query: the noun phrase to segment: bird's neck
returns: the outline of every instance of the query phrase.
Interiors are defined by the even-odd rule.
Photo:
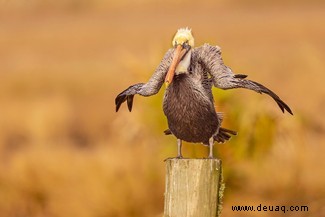
[[[190,49],[182,60],[181,60],[176,68],[175,73],[176,75],[186,73],[188,72],[188,69],[190,65],[191,61],[191,51]]]

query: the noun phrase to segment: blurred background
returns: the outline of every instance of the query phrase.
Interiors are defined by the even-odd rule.
[[[179,27],[191,27],[198,47],[205,42],[222,47],[224,62],[237,73],[248,74],[250,79],[260,82],[274,91],[292,108],[294,115],[283,114],[270,97],[245,90],[213,90],[218,110],[224,113],[224,127],[238,131],[238,135],[225,144],[215,145],[215,153],[223,162],[226,187],[224,202],[223,216],[325,216],[325,113],[325,3],[319,0],[279,1],[235,0],[201,1],[143,0],[139,1],[71,0],[60,1],[48,0],[0,0],[0,17],[0,212],[2,217],[143,217],[162,216],[165,169],[164,158],[176,156],[176,140],[171,136],[165,136],[163,132],[168,126],[162,111],[163,87],[158,95],[148,98],[136,96],[132,113],[127,112],[126,104],[115,114],[114,97],[131,84],[147,81],[170,46],[172,37]],[[233,212],[230,206],[237,205],[308,205],[309,212]],[[185,157],[201,158],[207,156],[208,150],[201,145],[184,144]]]

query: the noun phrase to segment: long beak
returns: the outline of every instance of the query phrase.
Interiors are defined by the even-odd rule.
[[[165,82],[166,88],[172,82],[177,66],[187,52],[188,50],[183,48],[181,45],[177,45],[177,47],[175,49],[171,65],[170,65],[169,69],[165,78]]]

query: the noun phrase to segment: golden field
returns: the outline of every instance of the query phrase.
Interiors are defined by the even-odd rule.
[[[179,27],[192,27],[197,47],[205,42],[222,47],[224,62],[237,73],[248,74],[250,79],[260,82],[276,92],[293,110],[294,116],[282,113],[270,97],[245,90],[213,90],[218,110],[225,113],[224,126],[240,133],[229,142],[215,147],[215,153],[223,162],[226,185],[223,216],[299,216],[325,216],[325,120],[324,116],[325,106],[325,4],[320,1],[276,1],[262,3],[254,0],[243,2],[238,0],[226,1],[155,1],[143,0],[136,3],[132,1],[77,0],[57,1],[25,0],[8,1],[2,0],[0,11],[0,217],[140,217],[162,216],[165,169],[163,159],[176,155],[176,140],[171,136],[164,136],[163,132],[168,126],[162,111],[162,99],[164,88],[155,96],[148,98],[136,96],[132,113],[123,105],[119,112],[115,113],[114,99],[117,94],[132,84],[145,81],[150,77],[166,51],[171,45],[171,38]],[[230,206],[237,205],[308,205],[309,212],[233,212]],[[201,145],[185,144],[183,153],[187,157],[206,157],[208,149]]]

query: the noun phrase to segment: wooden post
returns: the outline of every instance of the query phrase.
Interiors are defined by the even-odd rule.
[[[224,186],[222,182],[222,173],[221,160],[215,159],[166,159],[166,177],[165,194],[164,217],[215,217],[220,216],[222,205],[222,201]]]

